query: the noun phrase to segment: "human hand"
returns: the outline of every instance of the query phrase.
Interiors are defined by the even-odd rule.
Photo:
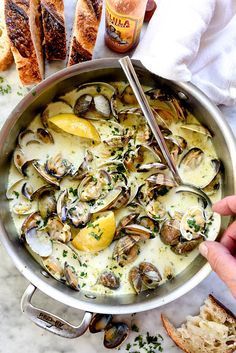
[[[220,243],[212,241],[205,241],[199,245],[199,249],[200,253],[206,258],[210,264],[212,268],[225,283],[228,287],[235,298],[236,298],[236,221],[234,221],[225,231],[221,239]],[[236,195],[232,195],[234,196],[229,196],[219,201],[213,205],[213,211],[218,213],[224,216],[229,215],[236,215]]]

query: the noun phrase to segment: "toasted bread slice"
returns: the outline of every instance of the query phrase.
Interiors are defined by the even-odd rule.
[[[236,317],[215,298],[211,295],[209,295],[204,304],[200,309],[200,314],[194,317],[188,316],[186,322],[181,327],[176,329],[166,317],[162,314],[162,322],[168,334],[178,347],[187,353],[232,353],[236,351]]]
[[[65,60],[67,51],[66,44],[65,16],[64,13],[64,0],[41,0],[42,18],[44,37],[44,42],[46,57],[48,61],[57,60]]]
[[[38,83],[43,79],[44,71],[44,65],[42,43],[41,12],[39,0],[5,0],[5,16],[7,31],[11,44],[11,48],[14,58],[20,79],[23,85],[30,85]]]
[[[10,42],[8,37],[5,23],[4,4],[3,0],[0,3],[0,71],[4,71],[8,69],[11,65],[13,62],[13,56],[11,52],[10,46]]]
[[[74,65],[74,64],[92,59],[92,56],[97,37],[98,30],[101,18],[102,8],[102,0],[78,0],[76,8],[75,17],[71,40],[70,49],[69,55],[68,66]]]

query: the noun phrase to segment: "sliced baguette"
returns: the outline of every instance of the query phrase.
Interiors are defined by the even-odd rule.
[[[64,13],[64,0],[41,0],[42,18],[44,37],[44,42],[46,57],[48,61],[57,60],[65,60],[67,51],[66,44],[65,16]]]
[[[5,16],[7,31],[11,44],[11,48],[14,58],[20,79],[23,85],[30,85],[38,83],[43,79],[44,71],[44,65],[42,45],[41,11],[39,0],[5,0]]]
[[[91,60],[93,52],[97,37],[98,30],[101,18],[102,8],[102,0],[78,0],[76,8],[74,24],[72,34],[70,48],[68,63],[68,66],[70,66],[84,61]]]
[[[10,42],[8,37],[5,23],[4,4],[3,0],[0,3],[0,71],[4,71],[8,69],[10,67],[14,60],[13,61],[13,56],[11,52],[10,46]]]
[[[168,319],[162,314],[162,319],[163,325],[171,339],[174,341],[177,346],[187,353],[232,353],[236,351],[236,317],[215,298],[211,295],[209,295],[204,304],[200,309],[200,315],[193,317],[191,316],[187,317],[187,321],[181,327],[176,329]]]

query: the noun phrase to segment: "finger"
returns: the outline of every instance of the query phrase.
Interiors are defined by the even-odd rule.
[[[214,212],[216,212],[222,215],[231,215],[236,214],[236,195],[231,195],[233,196],[229,196],[215,203],[212,208]]]
[[[219,243],[211,241],[207,241],[200,244],[199,249],[202,255],[206,257],[212,268],[225,283],[229,288],[236,299],[236,259],[230,254],[229,250]]]
[[[236,253],[236,221],[234,221],[225,231],[222,237],[220,242],[226,247],[228,248],[232,255]]]

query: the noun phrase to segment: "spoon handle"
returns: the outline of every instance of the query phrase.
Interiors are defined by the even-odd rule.
[[[160,149],[169,168],[172,174],[174,179],[179,186],[182,182],[175,164],[169,151],[164,138],[156,120],[150,107],[147,99],[144,93],[130,58],[131,57],[127,56],[120,59],[119,62],[127,78],[136,98],[145,117],[151,129],[153,134],[155,137]]]

